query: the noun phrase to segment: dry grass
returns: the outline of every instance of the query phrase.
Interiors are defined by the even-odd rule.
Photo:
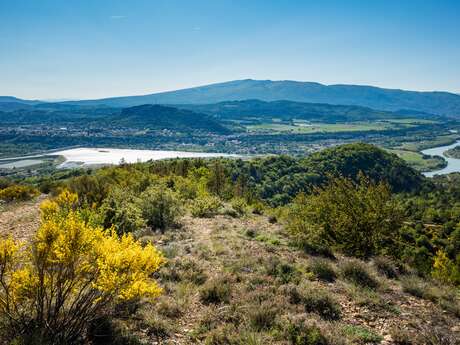
[[[421,323],[431,325],[434,337],[440,334],[447,339],[459,339],[458,316],[451,312],[444,312],[440,305],[457,299],[444,292],[436,298],[415,297],[405,281],[390,278],[392,266],[389,262],[368,263],[340,258],[336,261],[315,258],[296,248],[290,247],[281,222],[274,222],[264,215],[249,214],[240,218],[222,215],[211,218],[193,218],[185,215],[181,221],[183,228],[161,234],[157,233],[139,234],[143,241],[155,244],[168,258],[168,262],[156,276],[165,292],[153,305],[142,300],[128,312],[120,313],[116,323],[127,344],[134,343],[133,337],[143,344],[179,344],[286,345],[290,344],[337,345],[376,343],[382,339],[381,344],[398,344],[389,340],[398,338],[399,344],[404,344],[405,334],[411,335],[412,344],[444,344],[435,340],[421,340],[413,335],[423,333],[419,328]],[[376,270],[381,273],[376,281]]]

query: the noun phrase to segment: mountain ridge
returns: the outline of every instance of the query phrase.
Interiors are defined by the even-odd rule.
[[[306,82],[287,80],[279,81],[244,79],[189,88],[144,95],[115,97],[92,100],[87,100],[63,102],[67,104],[92,105],[101,105],[125,107],[147,104],[204,104],[252,99],[258,99],[264,101],[278,101],[283,100],[310,103],[325,103],[335,105],[355,105],[368,107],[381,110],[396,111],[402,109],[408,109],[440,115],[460,117],[460,95],[443,91],[412,91],[397,89],[390,89],[364,85],[351,85],[343,84],[325,85],[314,82]]]

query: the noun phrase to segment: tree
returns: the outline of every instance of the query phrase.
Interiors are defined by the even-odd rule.
[[[139,204],[142,215],[147,225],[155,229],[159,229],[162,231],[176,223],[178,218],[182,214],[181,205],[178,196],[171,190],[162,184],[158,184],[150,187],[141,194]]]
[[[102,214],[102,218],[103,226],[107,228],[110,227],[114,227],[119,234],[132,232],[145,226],[145,222],[143,218],[142,211],[138,205],[139,201],[128,188],[113,187],[105,200],[104,200],[100,210]]]
[[[216,160],[209,168],[209,174],[208,181],[207,185],[210,192],[220,197],[223,197],[225,192],[228,180],[225,170],[224,166],[220,160]]]
[[[377,184],[372,183],[369,179],[361,175],[358,182],[342,177],[332,179],[328,185],[324,187],[315,188],[314,194],[310,196],[300,195],[296,198],[289,212],[288,221],[288,229],[300,242],[315,239],[323,244],[327,244],[349,255],[364,258],[377,254],[395,254],[394,250],[398,245],[399,233],[402,223],[402,217],[398,206],[394,200],[387,184],[382,182]]]
[[[141,297],[154,298],[161,293],[161,289],[151,277],[165,261],[162,256],[151,244],[143,247],[129,233],[119,237],[115,232],[92,226],[84,222],[74,207],[78,200],[75,194],[66,192],[54,200],[44,202],[41,207],[42,215],[42,222],[32,243],[24,246],[11,239],[0,240],[0,313],[3,318],[2,335],[7,337],[9,342],[20,337],[23,342],[30,343],[31,339],[38,344],[74,344],[80,342],[91,321],[107,314],[114,303],[136,299]]]

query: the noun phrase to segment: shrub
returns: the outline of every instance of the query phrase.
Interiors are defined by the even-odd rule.
[[[288,340],[289,344],[296,345],[328,345],[329,343],[322,333],[320,329],[317,325],[306,320],[302,318],[290,318],[283,321],[279,326],[281,334],[283,340]]]
[[[260,304],[251,305],[248,314],[250,324],[254,329],[259,331],[264,330],[269,330],[274,325],[276,317],[278,313],[278,309],[274,303],[270,301],[265,301]]]
[[[413,275],[405,277],[401,280],[403,291],[417,297],[429,300],[436,303],[439,303],[442,308],[455,314],[458,313],[459,308],[456,296],[456,290],[449,285],[440,287],[434,284],[430,281]]]
[[[227,303],[230,301],[231,293],[231,288],[230,283],[226,277],[219,277],[208,281],[202,288],[200,291],[200,300],[205,304],[210,304]]]
[[[85,334],[90,322],[108,313],[108,307],[116,301],[127,301],[143,297],[154,298],[162,292],[160,288],[151,276],[165,261],[158,251],[151,245],[143,247],[129,235],[119,237],[114,233],[86,224],[79,216],[79,212],[72,209],[77,199],[76,195],[67,192],[55,201],[47,201],[42,204],[42,223],[32,243],[24,248],[10,239],[0,241],[0,301],[0,311],[5,318],[7,334],[10,339],[16,336],[33,336],[38,343],[76,343]]]
[[[104,317],[98,319],[91,322],[89,327],[87,337],[91,344],[98,345],[142,345],[141,341],[131,334],[127,334],[126,330],[121,327],[115,322],[105,315]],[[25,343],[30,344],[29,341]]]
[[[206,337],[204,341],[204,345],[239,345],[238,338],[238,334],[233,325],[224,324],[210,331]]]
[[[324,319],[329,320],[338,320],[341,316],[341,312],[340,305],[332,298],[328,292],[315,289],[307,289],[303,294],[302,303],[304,306],[306,311],[315,313],[319,315]]]
[[[198,265],[196,261],[184,258],[180,260],[172,260],[167,262],[159,272],[161,278],[167,280],[177,282],[184,281],[188,281],[193,283],[197,285],[201,285],[207,280],[207,276],[202,267]]]
[[[31,199],[39,195],[41,193],[35,188],[30,186],[18,185],[12,185],[0,190],[0,200],[7,202],[22,201],[26,201]]]
[[[259,201],[255,201],[251,206],[252,206],[252,213],[257,215],[261,215],[264,214],[265,207],[263,203]]]
[[[276,216],[274,215],[270,215],[268,218],[269,223],[273,224],[277,223],[278,220]]]
[[[200,196],[193,200],[191,204],[190,209],[192,216],[201,218],[210,217],[216,214],[222,205],[221,201],[218,197],[210,195],[205,194],[205,195]]]
[[[372,343],[380,343],[383,339],[381,336],[366,328],[360,326],[350,325],[346,325],[343,329],[344,333],[350,337],[353,344],[358,344],[365,343],[363,344]]]
[[[167,338],[174,330],[173,326],[170,320],[163,318],[153,314],[154,315],[148,315],[142,319],[142,325],[148,335],[156,337],[158,339]]]
[[[287,284],[289,285],[282,285],[281,290],[286,297],[288,297],[289,303],[294,304],[296,305],[301,303],[303,299],[303,296],[296,285],[292,284]]]
[[[336,273],[331,264],[327,261],[323,259],[313,259],[309,267],[311,271],[314,274],[317,279],[328,282],[334,282],[337,277]]]
[[[256,230],[251,228],[250,228],[245,231],[245,235],[250,238],[255,238],[257,234]]]
[[[92,204],[100,205],[107,196],[110,188],[114,183],[106,178],[99,177],[101,176],[82,175],[77,177],[72,178],[68,183],[68,187],[70,191],[76,193],[79,197],[80,203],[85,203],[89,205],[94,205]]]
[[[341,272],[344,278],[360,287],[372,289],[376,289],[379,285],[378,281],[370,274],[367,268],[364,264],[360,262],[355,260],[351,260],[342,265]]]
[[[119,234],[133,232],[145,226],[145,222],[142,216],[142,212],[138,205],[139,201],[127,188],[114,187],[110,192],[104,201],[100,209],[102,215],[104,227],[108,228],[113,226]]]
[[[413,340],[414,336],[412,335],[403,328],[397,327],[393,327],[390,331],[391,336],[395,345],[415,345],[414,341]]]
[[[156,306],[156,311],[163,316],[170,318],[177,318],[181,316],[183,312],[182,311],[181,307],[177,303],[177,302],[172,299],[166,298],[161,298],[158,302]]]
[[[335,178],[325,187],[315,189],[315,194],[308,196],[302,194],[298,195],[291,206],[287,216],[288,229],[293,237],[300,243],[307,241],[316,245],[330,245],[334,247],[348,255],[362,258],[366,258],[376,254],[388,252],[394,253],[397,248],[397,237],[402,224],[402,216],[398,206],[393,198],[388,185],[384,183],[375,184],[365,177],[361,175],[358,183],[348,178]]]
[[[0,177],[0,189],[4,189],[14,184],[13,183],[13,182],[7,178],[3,177]]]
[[[154,229],[159,229],[163,231],[167,228],[177,224],[177,221],[182,212],[180,200],[173,191],[161,185],[156,185],[150,187],[141,194],[139,204],[143,217],[146,222],[146,224]]]
[[[458,266],[455,265],[454,261],[451,260],[443,250],[438,250],[434,259],[432,273],[432,277],[444,283],[453,284],[460,283],[460,265]]]
[[[174,182],[174,189],[180,196],[183,200],[192,200],[196,198],[198,193],[198,188],[197,184],[193,181],[187,178],[185,178],[181,176],[176,176]]]
[[[235,198],[231,201],[231,205],[233,209],[237,214],[239,216],[243,216],[247,214],[247,209],[248,207],[246,201],[242,198]]]
[[[403,291],[417,297],[422,298],[426,298],[428,295],[428,286],[427,282],[415,276],[407,276],[402,279],[401,282],[403,289]]]
[[[397,278],[399,274],[398,269],[390,258],[383,256],[378,257],[374,258],[373,263],[378,272],[383,275],[390,279]]]
[[[280,280],[284,284],[290,282],[294,280],[298,280],[299,275],[297,269],[292,265],[288,263],[280,261],[277,257],[272,257],[271,255],[265,263],[265,269],[267,274],[271,276],[275,277]]]

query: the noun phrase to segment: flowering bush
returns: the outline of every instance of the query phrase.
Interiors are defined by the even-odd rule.
[[[194,199],[190,205],[190,210],[193,217],[199,217],[201,218],[210,217],[216,214],[222,205],[222,201],[218,197],[208,194],[203,193],[203,194]]]
[[[0,310],[2,330],[2,335],[11,339],[32,337],[37,344],[50,343],[54,344],[75,343],[81,340],[89,323],[109,311],[109,307],[115,303],[140,298],[155,298],[161,293],[161,289],[151,277],[164,262],[163,256],[151,245],[142,247],[129,233],[120,237],[112,230],[107,230],[91,225],[83,220],[75,206],[78,202],[76,194],[64,192],[55,200],[44,202],[41,207],[42,215],[42,222],[31,245],[24,245],[9,238],[0,241]]]
[[[12,185],[0,190],[0,199],[6,202],[19,201],[24,201],[29,200],[39,195],[40,193],[38,190],[30,186],[16,185]]]

